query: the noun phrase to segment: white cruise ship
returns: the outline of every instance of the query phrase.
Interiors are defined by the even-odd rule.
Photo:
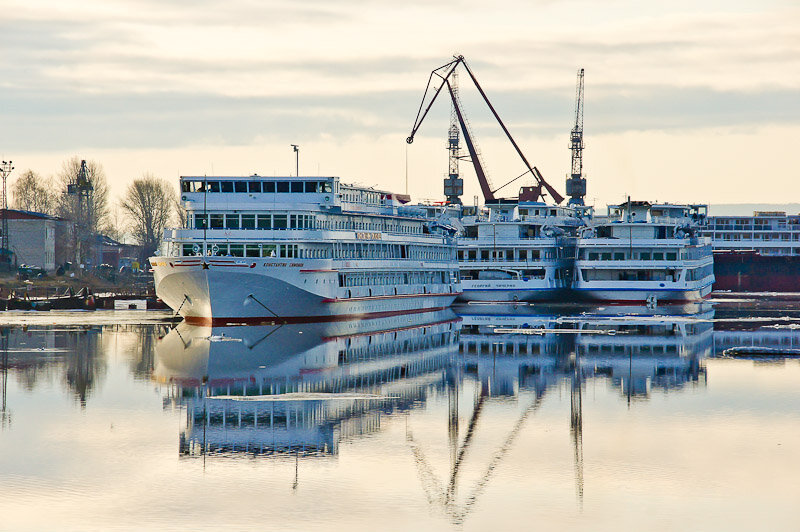
[[[578,241],[573,290],[583,299],[620,302],[674,302],[699,300],[710,294],[714,278],[711,239],[698,236],[697,230],[706,217],[706,205],[651,204],[647,202],[629,202],[609,207],[608,219],[600,221],[596,219],[592,226],[584,229]]]
[[[339,177],[252,177],[181,177],[181,200],[187,214],[186,228],[166,230],[162,255],[151,258],[157,296],[188,321],[195,324],[256,323],[280,323],[340,320],[429,311],[448,307],[460,292],[455,243],[448,234],[433,229],[422,208],[405,205],[409,198],[384,191],[339,183]]]
[[[459,240],[458,257],[462,278],[462,301],[494,301],[501,302],[554,300],[566,295],[571,285],[576,230],[584,223],[579,214],[588,211],[584,208],[551,206],[541,202],[529,201],[488,203],[484,212],[462,218],[463,231]]]

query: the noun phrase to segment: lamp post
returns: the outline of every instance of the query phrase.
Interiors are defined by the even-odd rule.
[[[293,149],[293,150],[296,155],[296,176],[299,177],[299,145],[294,144],[290,144]]]

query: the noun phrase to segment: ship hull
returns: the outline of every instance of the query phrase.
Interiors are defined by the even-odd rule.
[[[696,288],[676,289],[642,288],[627,287],[589,288],[591,287],[576,288],[575,292],[578,298],[585,301],[599,301],[622,304],[627,303],[683,303],[703,300],[711,293],[712,285],[710,283]]]
[[[567,299],[569,295],[569,290],[565,288],[559,288],[551,286],[537,286],[533,283],[522,281],[474,281],[462,280],[462,293],[457,300],[461,302],[523,302],[556,301]]]
[[[295,264],[271,260],[268,265],[259,260],[221,263],[197,259],[181,261],[165,257],[154,257],[153,260],[157,296],[190,323],[201,325],[294,323],[317,321],[334,321],[380,317],[438,310],[449,307],[458,295],[457,288],[452,285],[421,285],[417,294],[412,288],[404,291],[391,287],[372,287],[359,290],[338,288],[336,271],[329,268],[317,269],[308,264]]]
[[[720,290],[742,292],[800,292],[800,256],[775,256],[765,255],[752,251],[725,251],[714,253],[715,290]]]

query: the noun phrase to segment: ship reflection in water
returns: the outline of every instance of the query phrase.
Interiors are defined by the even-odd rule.
[[[787,466],[800,450],[798,427],[800,364],[774,353],[783,350],[800,357],[800,304],[769,298],[746,302],[729,297],[709,303],[654,308],[471,304],[442,311],[369,320],[268,326],[209,327],[155,323],[49,325],[52,321],[0,328],[0,476],[5,491],[0,503],[8,529],[102,529],[119,499],[136,508],[169,499],[162,516],[148,515],[148,525],[201,527],[225,511],[228,528],[253,529],[270,519],[288,529],[360,529],[388,528],[375,523],[390,520],[405,529],[509,529],[533,517],[546,528],[615,529],[626,520],[657,519],[666,530],[680,526],[676,516],[693,515],[698,529],[759,528],[758,523],[794,524],[796,474]],[[13,511],[46,485],[62,486],[68,470],[77,489],[46,489],[51,513]],[[729,354],[736,347],[758,348],[771,356],[752,350],[737,358]],[[727,520],[750,505],[744,523]],[[253,508],[253,496],[265,505]]]
[[[474,307],[462,309],[463,324],[461,347],[465,368],[502,395],[515,395],[520,388],[546,388],[556,386],[565,378],[581,381],[596,378],[607,379],[629,399],[648,396],[652,387],[666,390],[681,388],[687,383],[703,383],[706,369],[700,366],[700,360],[710,355],[713,348],[713,308],[706,304],[654,309],[619,306],[572,315],[540,312],[547,309],[537,308],[537,314],[526,313],[529,308],[508,306]]]
[[[432,313],[361,321],[274,326],[218,327],[199,327],[181,323],[157,344],[156,378],[175,384],[187,411],[186,427],[181,436],[180,451],[185,455],[227,453],[324,455],[338,453],[339,441],[379,430],[381,416],[404,411],[424,403],[429,390],[440,385],[458,350],[459,319],[450,309]]]
[[[654,311],[643,308],[613,307],[611,312],[598,311],[565,313],[558,309],[489,305],[472,305],[433,314],[355,322],[259,327],[202,327],[180,324],[156,344],[155,378],[172,386],[170,397],[187,411],[180,437],[181,456],[295,456],[299,458],[337,455],[341,442],[380,431],[382,418],[424,408],[429,397],[446,397],[450,464],[445,481],[432,473],[424,448],[407,425],[404,435],[416,463],[420,482],[428,501],[457,523],[463,522],[504,456],[512,449],[519,432],[550,391],[568,390],[570,394],[570,425],[578,499],[583,500],[582,397],[588,381],[595,379],[610,383],[628,402],[647,398],[654,389],[668,392],[689,386],[705,386],[706,370],[700,361],[713,353],[713,308],[705,304]],[[491,403],[502,406],[510,398],[525,404],[505,429],[504,436],[461,504],[454,497],[462,464]]]

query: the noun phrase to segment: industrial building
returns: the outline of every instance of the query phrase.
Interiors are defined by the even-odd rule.
[[[56,243],[63,243],[68,241],[68,225],[64,220],[45,214],[36,212],[8,209],[5,213],[8,226],[8,242],[9,248],[15,255],[17,264],[24,264],[41,268],[47,271],[56,270],[56,265],[66,260],[62,255],[62,246]],[[4,215],[2,209],[0,209],[0,216]]]

